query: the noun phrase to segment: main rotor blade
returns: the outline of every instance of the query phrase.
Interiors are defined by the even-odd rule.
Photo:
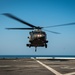
[[[33,28],[37,27],[29,23],[18,18],[11,14],[7,13],[3,13],[3,15],[4,15],[13,19],[14,19],[18,21],[31,27],[35,27]]]
[[[33,28],[7,28],[5,29],[12,30],[33,30]]]
[[[50,28],[55,27],[66,26],[71,25],[75,25],[75,22],[71,22],[73,23],[68,23],[64,24],[56,25],[44,27],[42,28]]]
[[[53,31],[43,29],[46,31],[56,34],[61,34],[61,33]]]

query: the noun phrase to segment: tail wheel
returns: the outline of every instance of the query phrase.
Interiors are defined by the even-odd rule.
[[[35,53],[37,51],[37,47],[35,47]]]

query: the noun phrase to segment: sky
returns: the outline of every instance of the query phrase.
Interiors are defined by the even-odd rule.
[[[46,30],[57,31],[55,32],[59,32],[62,34],[55,34],[48,32],[46,32],[47,36],[47,40],[49,41],[48,43],[48,47],[47,49],[43,47],[39,47],[37,48],[37,52],[35,52],[35,48],[34,47],[30,48],[26,47],[26,44],[30,42],[27,41],[29,41],[27,37],[29,36],[29,34],[30,30],[24,31],[26,30],[7,30],[4,28],[17,27],[28,27],[28,26],[21,23],[5,16],[1,14],[6,13],[10,13],[36,26],[41,26],[45,27],[47,26],[58,25],[68,23],[75,22],[75,0],[0,0],[0,55],[75,55],[75,25],[69,26],[65,26],[50,28],[46,28]]]

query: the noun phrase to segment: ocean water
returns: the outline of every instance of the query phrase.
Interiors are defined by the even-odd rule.
[[[40,57],[47,57],[45,58],[49,57],[47,58],[52,57],[53,58],[58,57],[62,57],[67,58],[65,57],[70,58],[75,58],[75,55],[0,55],[0,58],[28,58],[35,57],[33,58]]]

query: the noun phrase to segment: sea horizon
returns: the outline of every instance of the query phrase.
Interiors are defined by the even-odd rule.
[[[59,57],[64,58],[75,58],[75,55],[0,55],[0,58],[32,58],[30,57],[39,58],[43,58],[41,57],[46,58],[50,58],[48,57],[52,58],[56,58],[54,57],[61,58]]]

